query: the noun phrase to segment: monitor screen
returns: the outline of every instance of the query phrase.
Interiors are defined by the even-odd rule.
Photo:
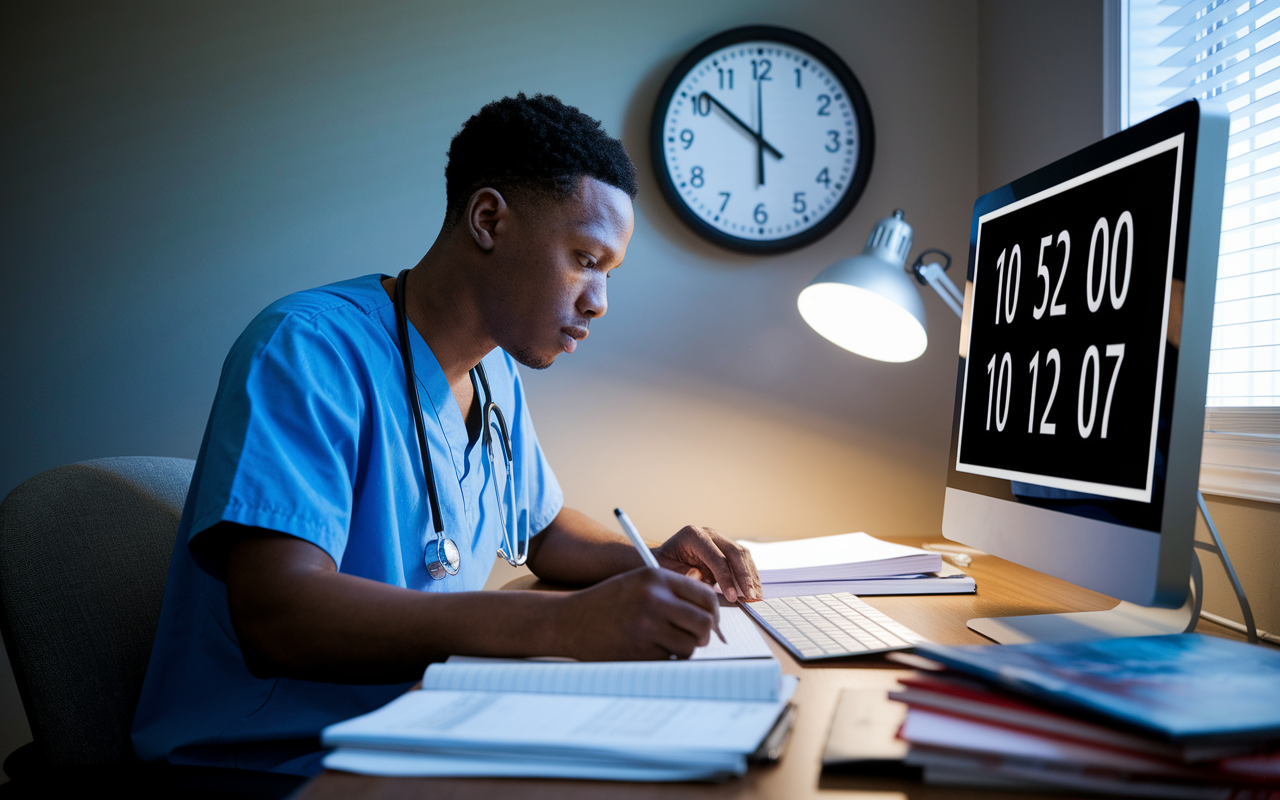
[[[1160,535],[1169,530],[1171,512],[1180,538],[1193,530],[1200,430],[1203,410],[1225,151],[1225,125],[1204,127],[1219,120],[1192,101],[981,197],[975,205],[962,332],[944,534],[997,552],[1002,548],[1020,562],[1074,579],[1114,557],[1144,560],[1148,579],[1160,570]],[[1130,578],[1112,576],[1098,581],[1112,593]],[[1165,501],[1172,477],[1182,494],[1172,506]],[[1216,161],[1216,208],[1206,170]],[[1091,551],[1064,557],[1062,544]],[[1189,564],[1189,537],[1180,557]],[[1149,598],[1146,588],[1130,596]]]
[[[973,280],[973,304],[962,393],[957,470],[1109,498],[1151,502],[1171,300],[1181,305],[1182,296],[1170,297],[1185,275],[1174,275],[1174,248],[1184,135],[1179,135],[983,215],[978,221]]]

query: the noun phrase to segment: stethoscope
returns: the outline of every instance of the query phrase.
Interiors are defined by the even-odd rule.
[[[430,543],[423,554],[427,570],[432,579],[440,580],[459,571],[460,552],[455,542],[444,535],[444,525],[426,439],[411,351],[405,302],[406,269],[399,273],[396,282],[394,305],[399,343],[405,374],[409,404],[413,415],[435,534],[435,550],[433,559]],[[513,499],[513,456],[505,418],[499,406],[493,401],[483,364],[478,364],[469,372],[476,394],[482,397],[482,439],[491,467],[495,465],[490,414],[491,410],[497,421],[506,468],[506,490]],[[507,524],[505,508],[494,481],[490,481],[493,488],[503,530],[503,546],[497,551],[513,566],[523,565],[528,558],[529,536],[523,537],[523,547],[517,530],[514,542]]]

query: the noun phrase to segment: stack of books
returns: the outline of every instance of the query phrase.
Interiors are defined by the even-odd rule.
[[[953,647],[929,644],[896,659],[927,668],[888,696],[908,706],[898,737],[908,743],[905,764],[922,769],[926,783],[977,788],[1073,791],[1162,798],[1259,800],[1280,797],[1280,650],[1196,634],[1186,634],[1067,643]]]
[[[874,595],[972,593],[977,590],[973,578],[952,566],[943,564],[940,553],[883,541],[861,532],[840,535],[774,542],[740,541],[751,553],[760,577],[765,599],[846,592],[856,595]]]

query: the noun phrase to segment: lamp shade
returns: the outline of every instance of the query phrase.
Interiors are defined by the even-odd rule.
[[[866,357],[889,362],[910,361],[920,356],[927,347],[926,318],[922,298],[903,268],[911,242],[912,230],[898,211],[877,224],[862,255],[837,262],[820,273],[800,294],[797,301],[800,314],[815,331],[842,348]]]

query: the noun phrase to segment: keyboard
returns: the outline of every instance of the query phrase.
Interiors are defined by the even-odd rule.
[[[799,660],[804,661],[907,649],[928,640],[877,610],[851,593],[838,593],[776,598],[741,605]]]

